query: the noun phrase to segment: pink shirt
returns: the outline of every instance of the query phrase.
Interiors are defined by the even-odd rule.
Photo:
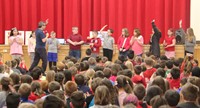
[[[12,40],[13,42],[10,46],[10,52],[11,56],[13,54],[18,54],[23,55],[22,46],[22,44],[20,44],[15,41],[13,41],[16,37],[16,40],[21,39],[22,39],[20,35],[16,35],[18,36],[13,36],[9,37],[9,40]]]
[[[29,37],[28,44],[28,52],[30,53],[31,52],[35,52],[36,40],[36,38],[31,37],[30,39]]]
[[[141,42],[143,44],[144,43],[143,36],[140,35],[138,38],[138,40],[137,42],[137,40],[134,41],[132,45],[132,50],[134,51],[135,55],[139,55],[143,53],[143,45],[140,45],[138,42],[139,40],[139,42]],[[131,37],[134,38],[134,37],[135,36]]]

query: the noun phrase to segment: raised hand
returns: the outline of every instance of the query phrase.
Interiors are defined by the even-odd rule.
[[[45,24],[46,22],[46,26],[49,22],[49,19],[46,19]]]
[[[179,27],[182,28],[182,18],[179,22]]]
[[[155,22],[155,19],[153,19],[152,22]]]

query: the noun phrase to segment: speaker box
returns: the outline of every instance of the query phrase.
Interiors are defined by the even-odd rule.
[[[181,27],[180,29],[176,30],[175,33],[176,40],[176,44],[184,44],[185,42],[185,33]]]

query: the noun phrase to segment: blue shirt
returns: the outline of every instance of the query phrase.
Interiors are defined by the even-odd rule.
[[[34,104],[34,102],[33,101],[28,99],[29,98],[21,98],[21,103],[30,103]]]
[[[46,37],[42,30],[38,28],[35,32],[36,36],[36,48],[45,48],[45,46],[46,42],[42,42],[42,39]]]

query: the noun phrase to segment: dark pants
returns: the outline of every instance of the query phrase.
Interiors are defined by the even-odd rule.
[[[52,70],[52,66],[56,66],[57,64],[57,62],[55,62],[49,61],[49,69]]]
[[[69,56],[75,57],[76,59],[80,59],[81,55],[81,54],[80,50],[70,50],[69,52]]]
[[[113,54],[113,50],[103,48],[103,56],[107,57],[109,61],[112,61]]]
[[[126,59],[127,57],[128,51],[123,52],[121,51],[120,50],[120,55],[123,55]]]
[[[35,48],[35,55],[34,60],[30,68],[29,67],[29,71],[32,71],[34,67],[35,67],[38,65],[40,58],[42,61],[43,74],[46,70],[47,64],[47,56],[46,49],[44,48]]]

